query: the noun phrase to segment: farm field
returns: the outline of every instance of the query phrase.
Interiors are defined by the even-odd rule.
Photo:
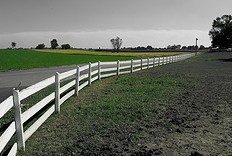
[[[14,70],[25,69],[38,68],[42,68],[58,66],[78,64],[82,64],[91,62],[104,61],[109,61],[126,60],[143,58],[152,57],[167,56],[180,54],[182,53],[123,53],[101,52],[94,52],[75,50],[0,50],[0,71]]]
[[[40,52],[32,50],[0,50],[0,71],[15,70],[21,69],[42,68],[57,66],[69,65],[78,64],[82,64],[90,62],[105,61],[127,60],[134,58],[135,57],[131,57],[123,56],[125,57],[119,56],[102,56],[98,55],[68,54],[52,53]]]
[[[231,54],[227,53],[208,53],[184,61],[164,66],[161,66],[138,72],[117,77],[112,77],[98,81],[81,91],[78,97],[73,97],[64,104],[61,108],[61,113],[53,115],[42,126],[26,143],[26,152],[19,153],[19,155],[123,155],[195,155],[199,154],[206,155],[230,155],[232,150],[232,119],[231,115],[232,107],[232,87],[231,83],[232,77],[232,68]]]
[[[112,56],[118,56],[137,57],[137,59],[139,58],[156,57],[170,56],[175,55],[181,54],[184,52],[122,52],[124,51],[117,53],[103,51],[99,51],[95,52],[94,51],[78,50],[72,50],[74,49],[68,50],[57,49],[55,50],[50,49],[46,49],[44,50],[37,50],[35,51],[44,52],[56,53],[69,54],[78,54],[91,55],[95,55]]]

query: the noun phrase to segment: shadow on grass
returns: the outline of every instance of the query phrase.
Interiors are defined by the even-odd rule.
[[[227,58],[229,59],[219,59],[219,61],[228,62],[232,62],[232,58]]]

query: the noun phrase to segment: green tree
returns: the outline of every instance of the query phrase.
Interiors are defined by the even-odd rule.
[[[59,46],[56,39],[53,39],[51,42],[51,48],[54,49],[55,49]]]
[[[72,47],[68,44],[62,44],[61,47],[63,49],[70,49]]]
[[[13,50],[16,46],[16,43],[15,42],[11,42],[11,46]]]
[[[231,48],[232,46],[232,16],[230,15],[223,15],[222,17],[218,17],[213,21],[212,28],[209,32],[210,37],[211,39],[212,47],[225,48]]]
[[[118,37],[114,38],[116,39],[112,39],[110,40],[112,44],[114,51],[115,52],[117,52],[118,53],[121,47],[122,43],[122,39]]]
[[[152,50],[155,49],[151,46],[149,45],[145,48],[148,50]]]
[[[37,44],[36,49],[44,49],[45,48],[45,44],[43,43],[38,45]]]

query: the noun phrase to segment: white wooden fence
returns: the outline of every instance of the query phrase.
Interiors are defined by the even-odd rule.
[[[77,96],[80,90],[87,86],[91,86],[91,83],[102,78],[134,72],[146,69],[179,61],[184,60],[191,57],[195,55],[195,53],[188,54],[184,54],[175,56],[166,57],[152,58],[137,60],[124,61],[106,62],[102,62],[90,63],[81,67],[77,66],[77,68],[63,73],[56,73],[56,75],[46,79],[27,88],[20,91],[14,89],[13,94],[0,104],[0,119],[9,111],[14,108],[15,114],[15,118],[0,136],[0,150],[1,156],[12,137],[16,135],[17,140],[10,149],[8,155],[16,155],[17,149],[21,149],[25,150],[25,143],[34,132],[46,121],[49,116],[55,112],[60,113],[60,106],[68,99],[75,94]],[[24,112],[21,112],[21,101],[43,89],[53,84],[55,84],[55,88],[54,92],[47,96]],[[40,117],[28,128],[24,131],[23,123],[27,122],[30,119],[38,112],[46,106],[55,99],[54,105],[47,109],[45,113]],[[75,77],[75,79],[62,87],[60,86],[60,82],[65,79],[70,77]],[[61,94],[66,92],[68,91],[61,99]]]

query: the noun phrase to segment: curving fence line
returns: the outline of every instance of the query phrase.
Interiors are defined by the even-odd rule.
[[[123,61],[107,62],[98,62],[82,66],[81,67],[77,66],[77,68],[63,73],[56,73],[56,75],[46,79],[20,91],[15,89],[13,91],[13,95],[9,97],[4,101],[0,105],[0,119],[2,119],[10,110],[14,109],[15,115],[14,119],[1,134],[0,139],[0,155],[16,155],[18,149],[25,150],[25,143],[36,130],[47,120],[49,116],[55,112],[58,113],[60,112],[60,106],[68,99],[75,94],[77,96],[80,90],[87,86],[91,86],[91,83],[97,80],[111,76],[124,74],[139,71],[144,69],[148,69],[153,67],[167,64],[176,62],[187,59],[196,55],[196,53],[191,53],[189,54],[184,54],[175,56],[154,58],[143,59],[137,60]],[[51,84],[55,85],[55,89],[52,93],[41,100],[28,109],[22,113],[21,106],[22,108],[21,101],[47,87],[53,85]],[[25,130],[25,126],[23,124],[32,119],[34,115],[46,107],[50,102],[54,102],[38,119]],[[61,82],[70,78],[73,80],[61,87]],[[16,143],[12,143],[12,140],[13,137],[17,138],[13,140]],[[10,143],[11,141],[11,145],[7,145]]]

